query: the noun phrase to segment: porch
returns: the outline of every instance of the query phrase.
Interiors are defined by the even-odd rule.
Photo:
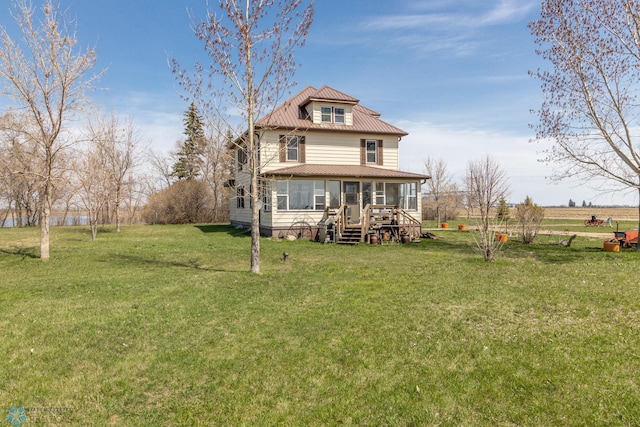
[[[345,244],[397,242],[411,242],[419,240],[421,233],[421,222],[396,205],[375,205],[367,204],[358,218],[350,215],[349,205],[330,206],[325,209],[324,217],[319,223],[318,237],[321,242],[331,242],[341,244]]]

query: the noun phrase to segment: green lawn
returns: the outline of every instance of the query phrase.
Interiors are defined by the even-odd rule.
[[[0,229],[0,427],[12,408],[26,408],[27,425],[123,426],[300,425],[585,426],[608,425],[637,426],[640,421],[640,254],[630,250],[617,253],[602,252],[602,240],[578,237],[569,248],[548,244],[558,239],[545,236],[531,246],[509,241],[496,261],[487,264],[473,251],[470,232],[439,231],[440,239],[405,245],[347,247],[303,241],[262,240],[262,275],[249,274],[249,236],[226,226],[135,226],[118,233],[102,229],[93,243],[87,227],[52,228],[51,261],[38,260],[38,229]],[[282,252],[289,252],[289,262],[282,262]]]

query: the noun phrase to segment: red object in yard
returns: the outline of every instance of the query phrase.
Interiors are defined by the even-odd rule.
[[[637,246],[638,242],[638,230],[628,230],[626,231],[615,231],[614,233],[615,239],[619,242],[622,247],[629,248],[633,246]]]

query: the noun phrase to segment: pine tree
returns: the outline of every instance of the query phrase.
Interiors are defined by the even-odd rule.
[[[206,142],[204,134],[204,126],[202,117],[200,116],[194,103],[192,102],[189,108],[185,113],[185,117],[183,121],[185,128],[184,134],[186,138],[177,154],[177,161],[174,163],[171,175],[179,180],[192,180],[198,177],[201,171],[202,156]]]
[[[505,198],[503,196],[499,201],[498,209],[497,214],[497,219],[501,221],[507,221],[510,217],[510,210]]]

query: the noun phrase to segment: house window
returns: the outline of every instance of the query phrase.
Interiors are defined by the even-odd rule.
[[[333,181],[329,181],[329,206],[340,206],[341,192],[341,185],[340,181],[335,181],[331,180]]]
[[[245,192],[244,187],[238,187],[237,189],[236,204],[236,208],[242,209],[245,208]]]
[[[385,199],[384,182],[376,182],[375,187],[376,188],[375,195],[375,203],[379,205],[384,205],[385,203]]]
[[[375,140],[367,140],[366,143],[366,163],[377,164],[377,141]]]
[[[417,210],[417,185],[415,182],[407,183],[395,183],[375,182],[375,204],[384,205],[395,205],[403,209],[410,210]]]
[[[299,136],[286,136],[286,161],[299,161]]]
[[[263,211],[267,212],[271,211],[271,187],[268,182],[261,182],[260,186],[263,206],[262,207]]]
[[[278,210],[324,210],[325,202],[325,185],[324,181],[301,180],[291,180],[287,181],[279,181],[277,185],[277,200]]]
[[[408,183],[404,185],[407,187],[407,209],[410,210],[416,210],[418,209],[417,204],[417,185],[414,181],[414,183]]]
[[[401,184],[397,183],[385,183],[385,194],[386,204],[391,205],[395,205],[401,207],[403,207],[400,202],[400,188]]]
[[[331,107],[323,107],[319,110],[322,112],[322,123],[331,123]]]
[[[238,170],[243,170],[244,165],[247,163],[247,155],[246,151],[244,147],[241,147],[237,149],[237,154]]]
[[[362,182],[362,194],[363,206],[365,206],[368,204],[373,204],[372,191],[372,183],[370,182]]]
[[[336,107],[321,107],[321,119],[322,123],[328,123],[345,124],[345,109]]]

